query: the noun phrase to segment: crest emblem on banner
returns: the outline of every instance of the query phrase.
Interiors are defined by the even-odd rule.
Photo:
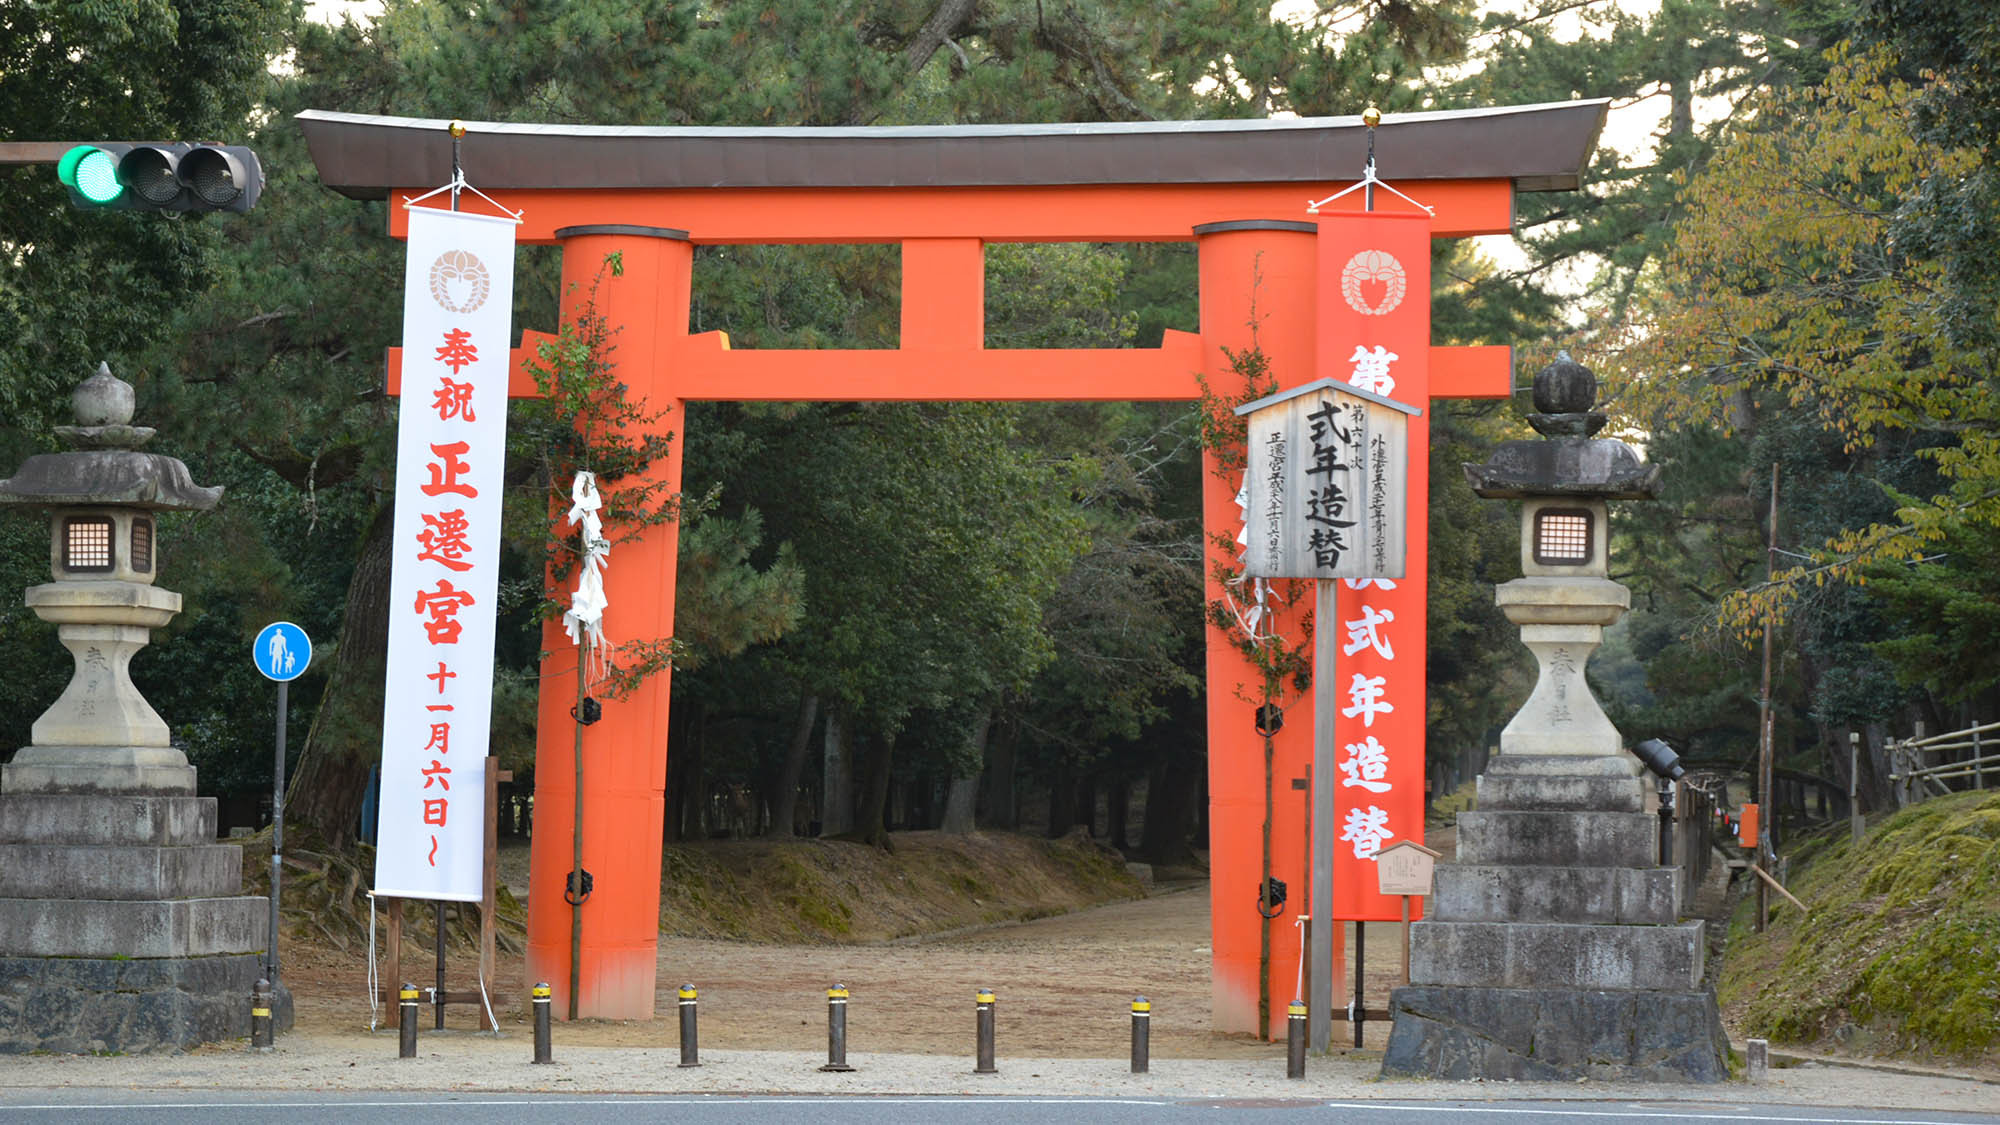
[[[452,249],[440,254],[430,267],[428,278],[431,295],[438,305],[448,311],[463,314],[471,313],[483,305],[491,292],[491,274],[483,262],[470,251]]]
[[[1358,313],[1371,316],[1386,315],[1400,305],[1407,291],[1407,275],[1401,263],[1391,254],[1385,251],[1369,249],[1354,254],[1342,269],[1340,281],[1342,294],[1347,304]],[[1364,286],[1370,283],[1382,285],[1380,301],[1371,301]]]

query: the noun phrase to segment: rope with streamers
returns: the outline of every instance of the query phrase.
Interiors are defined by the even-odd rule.
[[[608,565],[609,541],[604,537],[600,513],[603,503],[596,486],[594,473],[580,471],[575,477],[572,488],[572,505],[566,517],[570,525],[581,524],[583,552],[571,605],[564,615],[564,627],[572,643],[584,647],[588,683],[596,683],[608,672],[602,619],[608,604],[603,586],[602,572]]]

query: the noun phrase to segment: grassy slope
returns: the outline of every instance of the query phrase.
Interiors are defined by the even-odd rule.
[[[1854,846],[1844,831],[1803,845],[1793,855],[1790,889],[1811,908],[1807,917],[1775,895],[1768,932],[1752,933],[1754,898],[1744,901],[1733,922],[1718,995],[1742,1033],[1783,1042],[1932,1059],[2000,1064],[2000,793],[1987,792],[1932,799],[1879,823]]]
[[[686,936],[766,941],[853,942],[884,940],[1055,914],[1105,902],[1141,897],[1144,891],[1113,852],[1073,837],[1057,841],[997,832],[958,837],[934,832],[895,833],[893,854],[865,845],[824,840],[715,842],[667,848],[663,860],[662,931]]]
[[[894,852],[839,841],[758,839],[667,845],[662,856],[661,931],[684,936],[772,942],[848,943],[887,940],[1046,916],[1145,895],[1116,852],[1075,835],[1057,841],[1003,832],[955,836],[933,832],[894,833]],[[374,851],[363,844],[347,855],[313,849],[314,841],[288,841],[284,897],[284,939],[345,951],[367,941],[367,884]],[[268,894],[269,830],[234,841],[244,846],[244,894]],[[505,950],[519,953],[525,929],[526,908],[503,884],[498,891],[498,941]],[[452,926],[453,941],[470,945],[476,932],[476,911],[465,911]],[[526,851],[519,849],[501,863],[518,862],[525,878]],[[411,932],[430,932],[421,910]]]

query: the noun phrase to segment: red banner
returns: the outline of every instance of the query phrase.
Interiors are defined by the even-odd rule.
[[[1409,422],[1407,555],[1403,578],[1341,581],[1335,621],[1315,623],[1315,643],[1337,645],[1335,683],[1316,686],[1317,701],[1334,700],[1337,766],[1332,810],[1319,810],[1314,829],[1335,835],[1332,915],[1338,919],[1399,920],[1402,899],[1379,894],[1374,854],[1396,840],[1423,841],[1425,771],[1427,550],[1431,219],[1426,214],[1325,212],[1318,215],[1317,349],[1315,377],[1348,383],[1421,410]]]

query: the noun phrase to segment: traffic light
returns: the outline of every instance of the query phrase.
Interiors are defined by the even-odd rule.
[[[248,212],[255,204],[263,187],[263,173],[257,156],[249,147],[179,142],[96,142],[73,147],[59,159],[56,170],[74,205],[87,210],[218,211]]]

